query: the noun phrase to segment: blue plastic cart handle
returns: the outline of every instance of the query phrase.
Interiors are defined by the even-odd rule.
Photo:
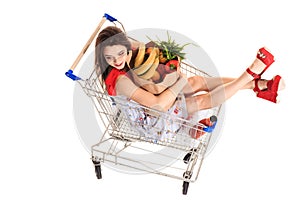
[[[65,74],[65,75],[75,81],[77,80],[81,80],[81,78],[73,74],[73,70],[68,70]]]
[[[214,129],[217,123],[217,121],[215,121],[212,126],[208,126],[202,129],[205,131],[209,133],[211,133]]]
[[[106,13],[105,12],[104,17],[111,22],[117,21],[117,19],[113,17]]]

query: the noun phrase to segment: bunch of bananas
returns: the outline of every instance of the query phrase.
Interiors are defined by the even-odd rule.
[[[135,59],[134,66],[133,70],[139,77],[147,80],[152,78],[155,73],[157,68],[159,64],[159,48],[155,47],[153,47],[147,48],[147,53],[145,44],[141,42],[139,45],[139,50]],[[148,58],[144,61],[146,53],[147,55],[148,53]]]

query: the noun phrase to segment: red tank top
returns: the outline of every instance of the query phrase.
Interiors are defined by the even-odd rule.
[[[106,89],[109,95],[114,96],[116,96],[116,89],[115,89],[117,78],[121,75],[127,74],[126,73],[126,72],[119,70],[115,68],[113,68],[110,72],[105,80]]]

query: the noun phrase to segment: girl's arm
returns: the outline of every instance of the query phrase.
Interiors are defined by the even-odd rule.
[[[158,95],[154,95],[151,93],[143,89],[136,86],[129,78],[125,76],[121,76],[117,81],[116,88],[118,96],[119,94],[124,95],[138,103],[144,106],[152,108],[161,111],[167,111],[173,104],[178,94],[183,88],[187,83],[187,79],[185,77],[181,76],[177,81],[177,82],[160,94]]]

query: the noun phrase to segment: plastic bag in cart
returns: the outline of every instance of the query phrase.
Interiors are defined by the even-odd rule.
[[[130,124],[140,135],[140,136],[145,138],[145,140],[149,140],[153,142],[162,141],[170,142],[175,140],[176,134],[180,129],[182,125],[175,119],[182,118],[187,118],[187,111],[186,109],[184,95],[180,94],[177,99],[173,106],[169,109],[165,115],[157,116],[154,112],[154,114],[149,113],[146,109],[135,102],[131,100],[126,100],[125,106],[120,104],[118,105],[122,111],[126,116]]]

